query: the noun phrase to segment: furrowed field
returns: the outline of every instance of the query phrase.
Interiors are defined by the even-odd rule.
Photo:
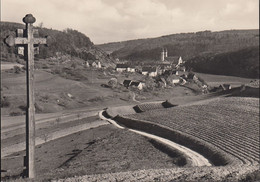
[[[217,150],[221,150],[225,152],[239,160],[244,164],[250,165],[259,163],[259,98],[233,97],[227,97],[225,98],[217,98],[202,102],[198,102],[191,105],[182,106],[165,109],[152,110],[137,114],[127,116],[136,119],[140,119],[160,124],[182,132],[192,136],[195,140],[199,139],[216,146]]]

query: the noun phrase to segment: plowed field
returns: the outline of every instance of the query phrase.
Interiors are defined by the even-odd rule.
[[[226,98],[218,98],[205,102],[199,103],[196,105],[182,106],[165,109],[161,109],[149,111],[129,116],[133,118],[145,120],[161,124],[190,135],[201,140],[203,140],[207,143],[212,144],[218,148],[218,149],[230,154],[245,164],[255,164],[259,162],[259,98],[234,97],[230,97]]]

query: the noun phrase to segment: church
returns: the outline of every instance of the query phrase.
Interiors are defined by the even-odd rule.
[[[180,55],[180,57],[176,56],[168,56],[168,53],[167,48],[162,48],[161,57],[161,61],[160,61],[162,65],[166,65],[164,66],[166,67],[170,66],[171,68],[182,69],[184,72],[185,70],[184,65],[183,67],[184,62],[181,57]]]

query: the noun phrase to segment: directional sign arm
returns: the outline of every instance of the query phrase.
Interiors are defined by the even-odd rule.
[[[26,38],[20,37],[16,37],[15,40],[15,45],[23,45],[28,44],[28,39]]]
[[[33,40],[33,44],[47,44],[47,39],[45,38],[34,38]]]
[[[4,41],[5,41],[6,44],[10,47],[14,46],[15,44],[15,39],[13,35],[10,35],[6,37]]]

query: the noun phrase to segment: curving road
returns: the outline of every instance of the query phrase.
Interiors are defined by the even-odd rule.
[[[174,148],[185,154],[192,163],[191,165],[194,166],[212,166],[210,162],[203,156],[196,152],[188,148],[171,141],[167,139],[151,134],[144,132],[143,132],[136,130],[130,129],[128,130],[144,136],[158,141]],[[125,129],[125,128],[117,124],[114,120],[104,117],[103,112],[105,111],[100,111],[99,113],[99,117],[103,120],[105,120],[109,122],[117,127],[121,129]]]

